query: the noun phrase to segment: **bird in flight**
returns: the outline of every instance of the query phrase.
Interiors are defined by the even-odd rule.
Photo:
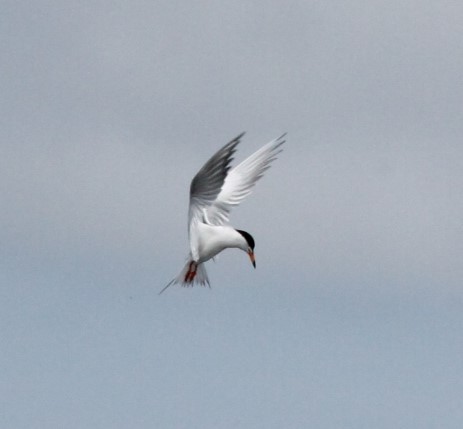
[[[229,223],[229,215],[232,208],[240,204],[251,192],[256,182],[261,178],[272,162],[281,151],[281,145],[285,142],[284,138],[285,134],[266,144],[234,168],[230,166],[234,154],[244,132],[224,146],[207,161],[192,180],[190,187],[190,195],[188,219],[188,228],[190,251],[186,264],[178,276],[173,279],[161,290],[160,294],[173,284],[180,284],[184,286],[192,286],[198,284],[204,286],[211,286],[203,263],[215,256],[226,248],[238,248],[247,253],[255,269],[256,266],[254,253],[255,243],[253,237],[248,232],[233,228]]]

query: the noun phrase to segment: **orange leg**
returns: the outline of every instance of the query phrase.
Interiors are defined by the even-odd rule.
[[[185,282],[188,283],[192,283],[196,275],[197,271],[197,264],[193,261],[191,261],[189,267],[189,269],[185,276]]]

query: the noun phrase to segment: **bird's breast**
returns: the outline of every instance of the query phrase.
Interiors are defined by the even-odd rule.
[[[236,247],[234,242],[235,238],[233,235],[234,230],[230,227],[216,226],[201,224],[198,230],[198,240],[199,262],[204,262],[212,258],[225,249],[229,247]]]

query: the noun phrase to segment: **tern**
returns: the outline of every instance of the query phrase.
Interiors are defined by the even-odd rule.
[[[238,205],[251,193],[254,186],[282,150],[281,146],[285,141],[284,134],[266,144],[234,168],[230,166],[236,149],[244,134],[243,132],[220,149],[206,162],[193,179],[190,186],[190,193],[188,219],[188,230],[190,250],[186,263],[179,275],[172,280],[161,290],[160,294],[173,284],[179,284],[183,286],[210,285],[204,262],[208,261],[227,248],[237,248],[247,253],[255,269],[256,265],[254,252],[255,242],[250,233],[233,227],[229,223],[229,215],[232,208]]]

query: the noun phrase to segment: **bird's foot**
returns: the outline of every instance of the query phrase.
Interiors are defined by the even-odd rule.
[[[185,276],[185,283],[192,283],[195,277],[197,272],[197,268],[198,264],[196,262],[192,261],[191,260],[188,271]]]

